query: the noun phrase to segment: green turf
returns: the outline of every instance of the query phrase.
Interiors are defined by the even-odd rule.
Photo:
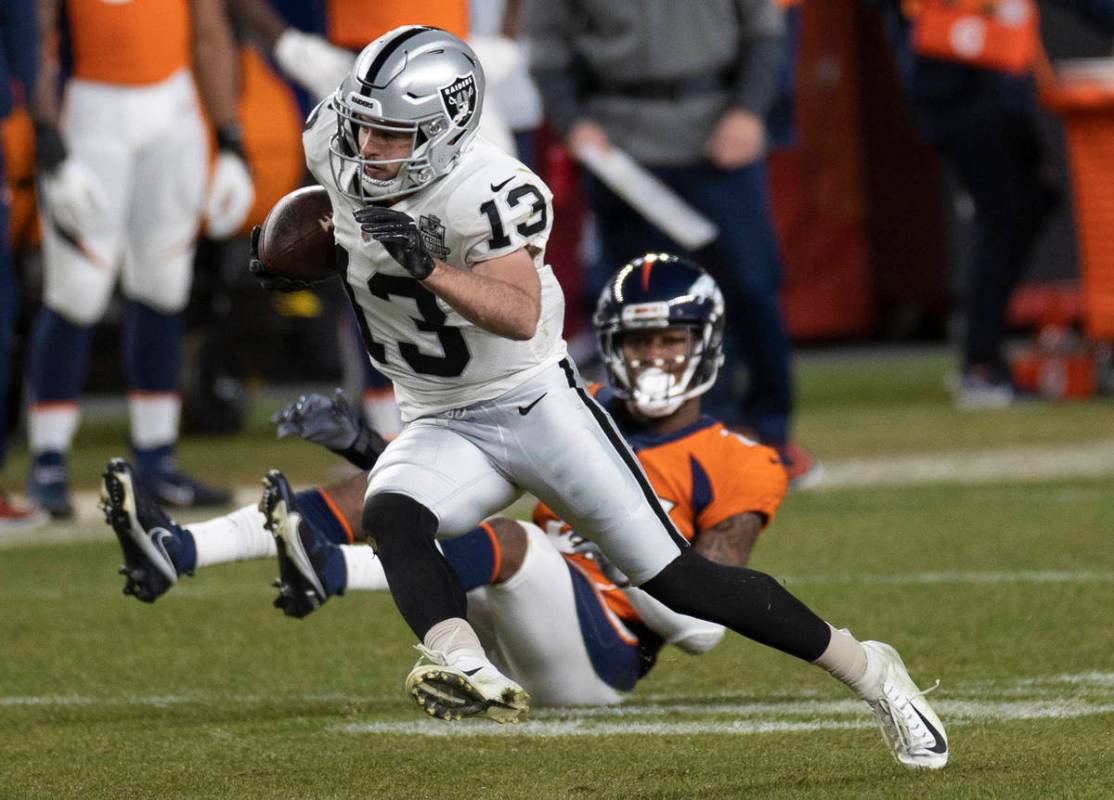
[[[771,572],[832,622],[897,645],[922,685],[942,680],[932,699],[949,725],[953,760],[942,773],[910,773],[893,763],[851,696],[816,669],[734,637],[699,659],[668,651],[631,699],[635,711],[596,718],[540,712],[526,725],[508,730],[478,721],[449,727],[417,716],[400,689],[416,654],[387,594],[349,594],[301,623],[270,609],[273,564],[262,562],[215,567],[183,582],[153,607],[120,596],[119,555],[105,528],[65,546],[25,543],[0,549],[0,798],[228,797],[233,798],[700,798],[769,797],[820,798],[1114,798],[1114,546],[1114,490],[1108,478],[849,490],[791,495],[755,552],[754,566]],[[988,415],[958,415],[937,394],[942,363],[924,359],[902,364],[815,362],[803,371],[802,435],[817,449],[847,457],[1040,443],[1087,442],[1114,435],[1111,402],[1022,407]],[[272,442],[261,411],[244,439],[190,440],[183,449],[186,463],[245,482],[273,463],[308,481],[335,462],[306,445]],[[615,726],[609,736],[538,736],[561,724]],[[123,431],[90,426],[82,439],[91,449],[108,448]],[[735,723],[820,728],[728,734]],[[104,452],[82,457],[94,479]],[[414,733],[429,728],[458,735],[437,738]]]

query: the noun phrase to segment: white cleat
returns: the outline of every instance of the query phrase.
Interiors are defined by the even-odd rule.
[[[875,641],[863,641],[862,646],[866,649],[868,661],[867,673],[868,689],[860,692],[860,696],[868,703],[878,718],[882,736],[897,761],[909,768],[940,769],[947,763],[949,750],[944,726],[908,673],[897,651],[890,645]]]
[[[528,711],[529,695],[520,686],[503,675],[484,656],[458,655],[451,664],[445,654],[417,644],[422,656],[408,676],[405,683],[405,690],[428,715],[448,721],[458,720],[468,716],[483,716],[499,723],[516,723]]]

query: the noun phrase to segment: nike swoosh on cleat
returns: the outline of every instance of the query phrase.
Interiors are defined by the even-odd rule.
[[[513,176],[498,184],[490,184],[491,191],[496,192],[501,189],[514,179],[514,176]]]
[[[525,416],[549,393],[547,391],[526,406],[519,406],[518,409],[519,414]]]
[[[482,667],[478,667],[471,670],[460,670],[463,674],[469,677],[472,677],[482,669]]]
[[[912,707],[914,711],[922,721],[928,730],[933,736],[935,741],[934,745],[928,749],[932,752],[942,754],[947,753],[947,745],[945,739],[915,706]]]

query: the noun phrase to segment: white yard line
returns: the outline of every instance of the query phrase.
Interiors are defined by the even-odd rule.
[[[816,489],[831,490],[854,488],[952,483],[974,484],[996,482],[1028,482],[1070,477],[1096,477],[1114,474],[1114,439],[1101,439],[1096,441],[1066,445],[1036,445],[958,452],[946,452],[824,462],[824,478]]]
[[[433,720],[401,722],[353,723],[337,726],[333,729],[354,734],[397,735],[432,737],[481,737],[504,736],[535,738],[588,737],[623,735],[685,736],[698,734],[727,735],[751,735],[769,733],[810,732],[826,730],[871,729],[878,724],[867,716],[853,720],[815,719],[804,721],[766,720],[735,720],[678,722],[608,722],[596,723],[578,719],[555,721],[532,720],[513,726],[503,726],[462,724],[452,725]],[[951,703],[940,703],[937,708],[949,727],[1019,720],[1065,719],[1114,714],[1114,704],[1074,704],[1070,706],[1043,707],[1033,704],[1015,703],[1006,708],[983,707],[974,717],[957,714]]]
[[[778,701],[695,703],[688,697],[669,703],[666,697],[647,694],[626,705],[575,709],[536,709],[531,720],[516,726],[503,727],[481,723],[449,725],[428,718],[329,725],[330,730],[356,734],[415,735],[429,737],[460,736],[520,736],[542,738],[577,736],[730,734],[736,735],[873,728],[875,724],[862,703],[848,697],[834,700],[797,695]],[[1114,714],[1114,673],[1096,672],[1026,677],[995,683],[976,682],[955,687],[951,699],[941,696],[933,704],[950,726],[1028,720],[1069,719]],[[101,698],[77,695],[0,696],[0,708],[87,707],[91,708],[196,706],[267,705],[295,702],[349,707],[363,703],[407,705],[397,692],[354,695],[327,692],[284,695],[201,693]],[[1014,698],[1027,691],[1030,696]]]

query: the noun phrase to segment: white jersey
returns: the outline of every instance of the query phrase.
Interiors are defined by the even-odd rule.
[[[534,337],[527,341],[513,341],[476,326],[410,276],[378,242],[364,243],[352,213],[360,206],[337,190],[329,163],[329,142],[336,129],[336,113],[322,105],[303,134],[307,165],[314,176],[327,190],[333,204],[336,241],[349,255],[345,287],[355,307],[373,365],[392,380],[404,421],[492,400],[564,358],[567,349],[562,335],[565,298],[543,255],[552,224],[552,194],[543,182],[520,162],[479,138],[463,151],[456,167],[437,182],[392,204],[392,208],[409,214],[419,226],[426,248],[437,259],[467,272],[476,264],[526,248],[536,266],[541,284],[541,312]]]

